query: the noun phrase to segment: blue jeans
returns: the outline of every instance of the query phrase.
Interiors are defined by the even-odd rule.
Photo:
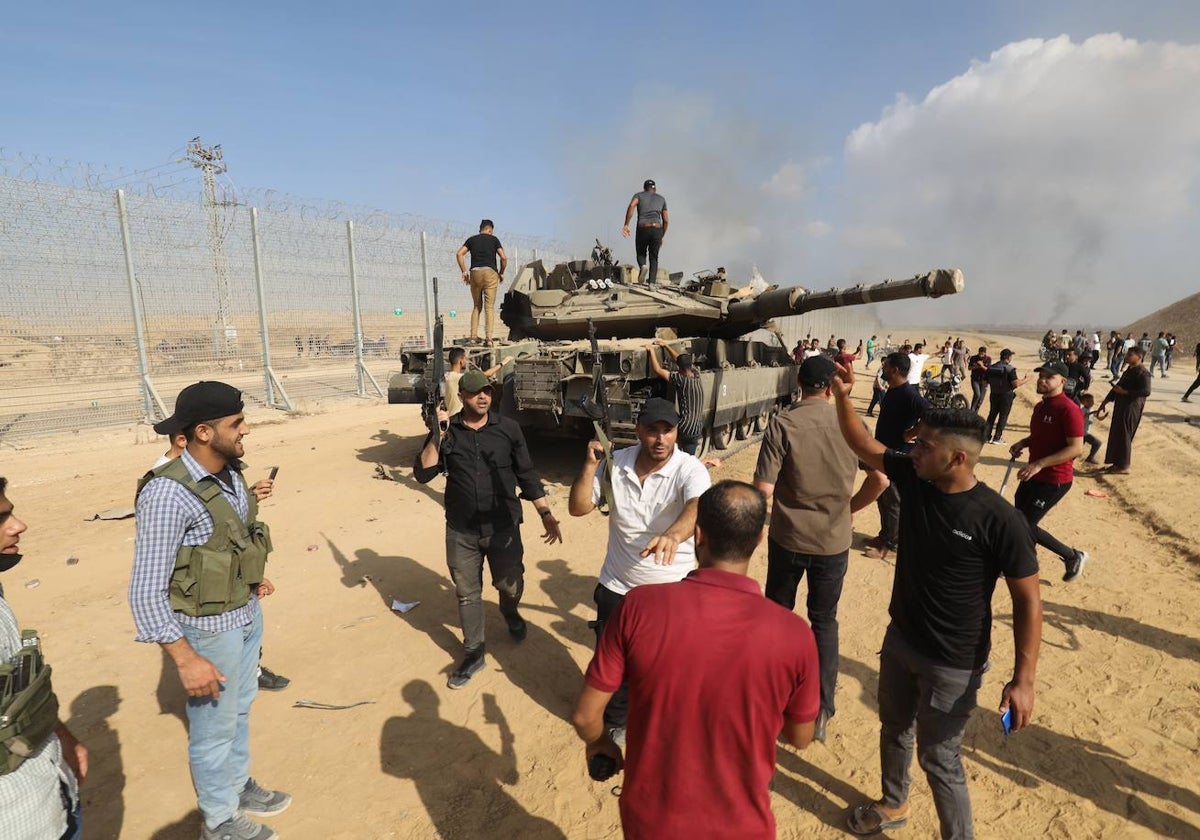
[[[69,808],[67,827],[60,840],[82,840],[82,822],[81,818],[82,796],[77,797],[73,807],[70,803],[70,798],[66,784],[61,785],[64,807]]]
[[[835,712],[835,688],[839,665],[839,629],[837,611],[848,563],[848,550],[835,555],[817,555],[790,551],[768,537],[768,568],[764,593],[766,597],[790,610],[794,609],[798,584],[807,571],[808,576],[807,615],[815,637],[818,655],[820,680],[820,707],[832,717]]]
[[[197,653],[211,661],[226,679],[219,698],[188,698],[187,715],[189,723],[189,762],[200,810],[208,827],[214,828],[235,816],[239,805],[239,795],[249,779],[249,710],[258,690],[257,673],[263,628],[261,610],[256,610],[254,620],[240,628],[222,632],[205,632],[184,625],[183,634]]]

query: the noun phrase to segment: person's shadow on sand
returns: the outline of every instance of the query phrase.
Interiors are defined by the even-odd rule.
[[[126,782],[118,733],[109,725],[109,719],[116,714],[121,701],[116,686],[104,685],[90,688],[82,692],[72,701],[66,726],[87,746],[89,753],[89,770],[87,780],[80,790],[90,837],[120,837],[125,809],[123,794]]]
[[[364,576],[390,610],[393,598],[406,602],[421,601],[419,606],[396,616],[427,636],[448,655],[442,672],[449,675],[463,655],[455,590],[448,578],[405,556],[382,556],[370,549],[358,549],[352,561],[330,539],[325,539],[342,572],[342,585],[349,587],[362,586]],[[576,662],[560,640],[532,621],[528,622],[528,637],[518,644],[512,640],[494,602],[488,600],[489,590],[485,589],[484,609],[487,620],[487,651],[489,668],[474,678],[482,682],[493,661],[516,687],[555,717],[566,720],[572,711],[575,698],[582,684],[582,674]],[[534,608],[522,606],[527,619]]]
[[[519,779],[512,732],[493,695],[483,694],[485,721],[498,727],[502,750],[497,754],[473,731],[446,721],[439,716],[439,697],[429,683],[423,680],[412,680],[402,689],[402,696],[412,708],[412,715],[391,717],[383,727],[380,744],[381,767],[387,774],[403,779],[411,779],[440,837],[449,838],[511,837],[526,840],[566,840],[563,832],[550,822],[527,812],[502,786],[515,784]]]

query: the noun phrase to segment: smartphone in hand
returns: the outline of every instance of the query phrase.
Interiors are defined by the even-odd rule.
[[[273,481],[276,477],[279,470],[279,466],[274,466],[270,468],[268,478]]]
[[[1004,735],[1007,737],[1012,734],[1014,721],[1012,705],[1002,714],[1001,722]]]

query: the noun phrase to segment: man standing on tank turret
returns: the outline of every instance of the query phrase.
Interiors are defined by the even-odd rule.
[[[626,238],[630,237],[630,224],[636,210],[637,220],[635,243],[636,257],[640,272],[646,265],[648,257],[649,269],[647,280],[648,285],[654,285],[657,279],[658,255],[669,225],[669,219],[665,197],[657,193],[655,180],[647,179],[643,185],[643,191],[634,195],[627,208],[624,224],[622,228],[622,236]]]

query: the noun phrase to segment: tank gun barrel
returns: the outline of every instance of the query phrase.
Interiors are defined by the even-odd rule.
[[[886,280],[880,283],[818,292],[808,292],[801,288],[783,288],[767,291],[750,300],[737,301],[729,303],[726,323],[732,330],[742,326],[743,331],[762,325],[773,318],[802,314],[814,310],[922,297],[936,298],[944,295],[960,293],[964,287],[963,273],[958,269],[939,269],[905,280]]]

